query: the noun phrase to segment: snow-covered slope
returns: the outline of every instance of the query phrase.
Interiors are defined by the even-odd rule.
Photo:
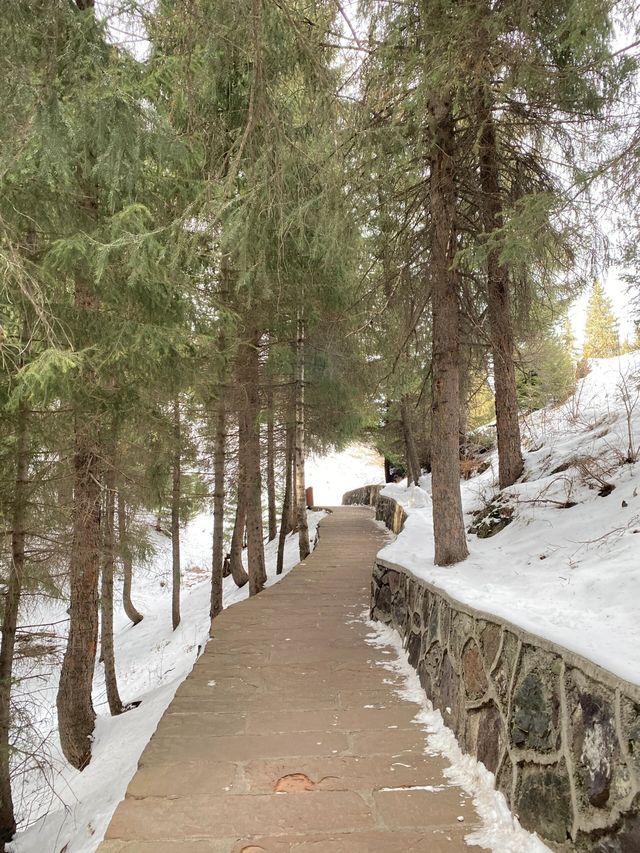
[[[587,657],[632,682],[640,683],[640,622],[637,611],[640,598],[640,463],[628,463],[630,436],[633,451],[640,443],[640,351],[614,359],[591,361],[591,371],[567,403],[532,414],[524,421],[525,471],[522,481],[504,491],[505,503],[513,508],[513,521],[503,530],[487,540],[469,535],[470,557],[465,562],[445,569],[434,566],[429,476],[423,477],[420,488],[389,484],[384,492],[402,502],[409,515],[404,532],[381,552],[381,557],[408,567],[414,574],[431,581],[461,601],[504,618]],[[463,501],[468,527],[474,520],[472,513],[486,506],[496,496],[497,457],[492,455],[490,469],[463,483]]]
[[[29,772],[23,779],[22,790],[15,793],[20,817],[30,827],[19,833],[10,850],[19,853],[94,853],[113,813],[137,767],[138,759],[180,683],[186,678],[208,636],[210,587],[209,572],[212,538],[210,513],[201,513],[187,526],[181,538],[183,572],[182,621],[175,633],[171,628],[171,539],[154,532],[150,533],[156,553],[149,565],[136,568],[133,593],[134,602],[145,618],[135,628],[118,609],[114,631],[118,681],[123,702],[141,701],[141,705],[116,718],[109,717],[102,666],[97,665],[94,686],[94,705],[98,714],[92,762],[81,774],[70,767],[61,755],[56,734],[55,704],[58,670],[54,658],[26,684],[31,696],[30,709],[35,726],[32,735],[33,746],[44,759],[42,772]],[[66,607],[59,603],[40,608],[33,621],[65,624]],[[225,608],[248,596],[248,585],[239,590],[230,577],[225,580],[223,604]],[[286,542],[284,576],[298,561],[298,537],[290,534]],[[275,576],[277,549],[276,540],[265,547],[269,586],[281,578]],[[313,543],[317,526],[323,513],[309,513],[309,538]],[[121,588],[115,590],[116,601],[120,601]],[[59,636],[59,649],[63,649],[64,637]]]
[[[375,451],[363,444],[354,444],[341,451],[334,451],[322,456],[318,455],[311,455],[305,465],[306,483],[313,488],[315,506],[340,506],[344,492],[366,485],[384,483],[384,460]]]

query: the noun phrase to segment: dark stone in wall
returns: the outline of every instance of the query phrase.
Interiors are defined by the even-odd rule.
[[[375,606],[387,614],[390,610],[391,598],[391,591],[388,585],[380,587],[377,595],[375,599]]]
[[[417,667],[419,661],[422,642],[422,636],[418,633],[411,632],[408,637],[407,646],[408,659],[410,664],[413,668]]]
[[[386,575],[386,579],[392,594],[396,592],[400,586],[400,582],[401,578],[399,573],[393,570],[388,570]]]
[[[435,644],[426,650],[419,666],[418,673],[421,683],[427,694],[432,701],[435,701],[435,689],[439,682],[444,651],[439,644]]]
[[[496,704],[492,703],[481,709],[480,714],[476,755],[483,763],[487,769],[494,773],[496,772],[505,743],[505,733],[502,718]]]
[[[423,597],[421,610],[422,614],[422,619],[423,625],[427,625],[429,621],[429,614],[432,603],[433,598],[428,590],[425,590]]]
[[[631,813],[622,817],[617,825],[592,847],[593,853],[638,853],[640,849],[640,816],[638,812],[640,808],[640,795],[634,799],[631,808]]]
[[[560,843],[565,842],[569,836],[572,825],[572,812],[569,777],[564,766],[541,767],[536,765],[528,765],[522,769],[514,806],[522,826],[531,831],[537,831],[549,840]]]
[[[445,723],[456,735],[460,734],[462,721],[462,702],[461,679],[452,667],[449,655],[444,653],[440,675],[440,683],[434,687],[434,696],[438,696],[436,706],[441,710]]]
[[[468,698],[472,700],[478,700],[482,698],[488,689],[488,682],[484,670],[480,650],[474,640],[470,640],[463,651],[462,660],[463,675],[465,690]]]
[[[559,745],[558,717],[559,713],[559,686],[558,679],[550,676],[548,671],[543,673],[541,662],[535,659],[536,668],[528,669],[527,663],[531,666],[533,655],[529,654],[523,661],[521,674],[514,691],[512,703],[511,722],[511,740],[517,747],[547,753],[557,749]]]

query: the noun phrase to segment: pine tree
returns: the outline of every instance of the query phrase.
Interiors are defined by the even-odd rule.
[[[597,279],[593,285],[588,301],[585,325],[585,335],[583,347],[583,358],[610,358],[620,353],[618,326],[611,299],[607,297],[601,284]]]

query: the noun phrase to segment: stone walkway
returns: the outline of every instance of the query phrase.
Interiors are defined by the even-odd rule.
[[[321,523],[319,544],[314,553],[278,585],[223,612],[214,624],[213,638],[176,695],[141,758],[139,768],[114,815],[99,853],[348,853],[433,853],[478,850],[465,844],[463,837],[479,823],[470,799],[460,790],[445,783],[442,760],[424,755],[424,733],[411,722],[418,707],[397,697],[394,687],[401,679],[381,666],[391,653],[365,643],[369,628],[358,618],[368,606],[371,566],[384,538],[367,508],[338,508]]]

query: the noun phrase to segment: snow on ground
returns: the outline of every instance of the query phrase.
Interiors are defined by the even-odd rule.
[[[117,803],[122,799],[143,750],[181,682],[188,674],[207,640],[209,628],[210,570],[212,535],[210,513],[202,513],[187,525],[181,538],[183,574],[182,621],[175,633],[171,628],[171,539],[154,531],[150,534],[156,552],[148,565],[135,568],[132,599],[145,618],[135,628],[116,605],[115,648],[120,693],[124,702],[141,701],[141,705],[116,718],[109,717],[102,666],[97,665],[94,686],[94,705],[98,714],[92,763],[81,773],[70,767],[61,755],[56,733],[55,704],[58,670],[54,657],[30,688],[30,703],[33,714],[33,742],[45,741],[51,767],[44,774],[28,773],[17,799],[21,821],[30,824],[9,847],[15,853],[93,853],[102,839]],[[66,622],[66,606],[59,602],[29,614],[33,622]],[[248,585],[238,590],[231,578],[226,578],[223,599],[225,608],[247,597]],[[298,536],[290,535],[286,542],[284,576],[298,561]],[[268,586],[280,579],[275,575],[277,540],[265,546]],[[309,532],[312,543],[323,512],[310,512]],[[115,602],[121,601],[121,588],[115,590]],[[62,650],[65,632],[60,632],[59,645]]]
[[[452,731],[446,727],[440,712],[434,709],[426,697],[415,670],[410,665],[399,634],[391,628],[380,623],[367,620],[367,611],[363,617],[372,631],[367,640],[371,646],[392,648],[397,656],[385,663],[384,668],[400,675],[405,684],[398,692],[400,697],[419,706],[419,710],[414,720],[426,734],[425,752],[430,755],[439,754],[447,760],[450,766],[443,772],[452,785],[457,785],[471,796],[481,823],[480,828],[468,834],[465,840],[470,844],[474,844],[498,853],[550,853],[549,848],[535,835],[524,830],[511,812],[503,794],[495,789],[495,776],[472,756],[463,754]]]
[[[307,485],[313,488],[315,506],[333,506],[342,504],[342,496],[345,492],[362,486],[384,482],[384,459],[372,449],[362,444],[354,444],[344,450],[331,452],[325,455],[311,455],[305,465],[305,474]]]
[[[459,565],[443,568],[434,566],[430,489],[430,475],[422,478],[420,488],[389,484],[384,492],[404,505],[409,516],[404,531],[379,556],[408,568],[415,575],[430,581],[460,601],[499,616],[590,659],[630,682],[640,683],[640,622],[636,613],[640,594],[640,463],[627,463],[630,426],[633,449],[640,445],[640,351],[617,358],[592,361],[590,374],[579,382],[574,396],[563,405],[528,415],[522,428],[525,447],[525,473],[521,481],[503,492],[514,511],[512,524],[487,540],[469,535],[470,557]],[[473,520],[472,512],[486,506],[496,494],[497,457],[493,453],[489,470],[463,483],[462,492],[467,527]],[[598,495],[604,483],[616,487],[607,496]]]

